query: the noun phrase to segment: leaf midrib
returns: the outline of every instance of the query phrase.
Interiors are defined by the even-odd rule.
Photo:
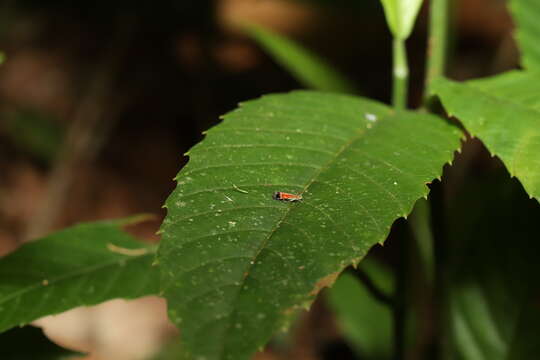
[[[295,207],[295,204],[291,204],[286,210],[273,228],[269,233],[267,237],[263,240],[261,245],[248,263],[246,268],[237,293],[232,303],[236,303],[243,288],[246,280],[249,276],[252,268],[255,264],[257,258],[289,214],[291,210]],[[367,132],[375,128],[362,131],[358,133],[349,140],[337,151],[335,156],[324,165],[318,169],[311,179],[306,184],[303,189],[299,194],[303,195],[322,173],[335,163],[335,161],[339,158],[341,154],[351,147],[353,143],[365,136]],[[223,359],[226,341],[225,340],[233,322],[230,317],[224,335],[222,338],[222,344],[219,359]],[[383,121],[390,115],[383,115],[379,121]],[[233,310],[232,316],[235,316],[237,310]],[[362,130],[359,127],[357,130]]]

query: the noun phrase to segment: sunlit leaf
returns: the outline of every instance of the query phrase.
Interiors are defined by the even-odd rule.
[[[283,328],[298,309],[308,307],[320,289],[331,284],[343,268],[362,259],[371,246],[384,241],[394,220],[409,213],[417,199],[428,194],[427,183],[440,176],[444,164],[450,161],[459,145],[460,131],[436,116],[410,112],[396,112],[377,102],[351,96],[302,91],[288,94],[272,95],[248,102],[224,117],[224,122],[208,131],[206,139],[189,151],[190,161],[177,177],[178,186],[166,203],[168,214],[162,228],[163,236],[158,257],[163,274],[164,294],[168,301],[170,318],[181,328],[183,341],[192,355],[212,359],[245,359],[264,344],[276,330]],[[304,196],[303,201],[288,203],[272,199],[277,190]]]
[[[121,221],[101,222],[82,224],[57,232],[37,241],[23,245],[18,250],[0,259],[0,331],[24,324],[46,315],[59,313],[78,306],[93,305],[114,298],[135,298],[151,294],[157,294],[159,290],[159,279],[158,270],[151,266],[154,256],[154,249],[136,240],[130,235],[121,230],[121,226],[137,220],[134,218]]]
[[[459,83],[443,79],[435,80],[432,87],[434,92],[439,95],[444,106],[449,114],[458,118],[470,134],[481,139],[491,153],[501,158],[511,175],[517,177],[531,197],[540,198],[540,130],[540,77],[526,72],[513,71],[495,77]]]
[[[521,51],[521,63],[526,69],[533,70],[540,70],[540,44],[538,40],[540,37],[540,23],[538,20],[540,16],[540,2],[536,0],[512,0],[508,2],[516,27],[514,34]]]

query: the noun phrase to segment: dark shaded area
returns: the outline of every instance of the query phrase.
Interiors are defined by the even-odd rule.
[[[41,329],[33,326],[26,326],[19,328],[15,328],[4,333],[0,337],[0,357],[5,360],[37,359],[44,360],[76,359],[81,358],[84,354],[68,350],[61,347],[52,342],[46,337]]]
[[[538,321],[540,314],[538,303],[539,292],[537,279],[540,269],[538,258],[540,251],[538,220],[540,216],[538,201],[529,197],[517,179],[511,178],[501,162],[491,157],[481,144],[472,141],[466,146],[465,151],[477,150],[476,159],[467,161],[467,152],[463,155],[456,166],[466,167],[470,175],[460,188],[460,196],[447,198],[446,228],[448,232],[448,240],[444,254],[445,262],[441,269],[441,282],[446,285],[443,319],[444,351],[463,355],[476,346],[488,357],[504,356],[521,359],[534,358],[540,352]],[[485,329],[467,343],[462,342],[467,329]],[[505,340],[502,346],[482,346],[482,344],[493,342],[493,333]],[[481,161],[492,166],[479,171],[474,162]],[[444,182],[453,183],[459,175],[450,172]]]

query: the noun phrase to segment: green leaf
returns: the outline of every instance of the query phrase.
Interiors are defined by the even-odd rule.
[[[400,39],[407,39],[410,35],[423,0],[381,0],[384,10],[386,19],[389,27],[394,37]]]
[[[28,359],[37,360],[59,360],[80,359],[84,354],[65,349],[52,342],[45,336],[40,328],[29,326],[12,329],[0,335],[0,354],[2,360],[24,360]]]
[[[540,135],[540,77],[526,72],[513,71],[495,77],[458,83],[443,79],[436,79],[432,87],[434,92],[438,94],[448,114],[456,117],[460,120],[471,135],[480,138],[491,153],[501,158],[511,175],[518,177],[531,197],[540,198]]]
[[[450,343],[447,349],[447,359],[476,360],[512,360],[535,359],[540,352],[540,313],[538,277],[540,266],[538,259],[540,251],[538,220],[540,216],[540,207],[537,201],[529,199],[518,182],[510,178],[505,171],[482,176],[468,177],[463,191],[452,198],[454,203],[446,213],[450,214],[447,226],[448,231],[447,260],[445,273],[449,274],[447,294],[448,298],[448,314],[445,323]]]
[[[519,46],[521,50],[521,63],[526,69],[533,70],[540,70],[540,44],[538,40],[540,37],[540,24],[538,20],[540,16],[540,3],[536,0],[511,0],[509,3],[510,9],[514,20],[517,26],[514,33]]]
[[[154,248],[137,241],[130,235],[121,230],[121,226],[138,221],[138,217],[124,220],[82,224],[57,232],[37,241],[23,245],[18,250],[0,259],[0,332],[17,325],[22,325],[46,315],[59,313],[78,306],[94,305],[113,298],[135,298],[146,295],[158,293],[159,275],[157,269],[151,266],[154,256]]]
[[[344,272],[327,292],[329,303],[336,315],[338,323],[345,336],[360,356],[366,359],[391,359],[393,348],[393,332],[392,311],[390,306],[375,298],[369,291],[354,275]],[[374,260],[367,258],[360,265],[360,269],[366,272],[377,287],[389,295],[394,293],[394,287],[392,273],[384,266]]]
[[[383,242],[394,220],[409,213],[415,201],[429,192],[425,184],[440,176],[443,165],[451,160],[454,152],[459,146],[460,131],[439,118],[426,114],[394,111],[378,102],[351,96],[304,91],[271,95],[247,103],[225,116],[224,122],[208,131],[206,139],[189,152],[191,160],[177,177],[178,186],[166,203],[169,212],[162,226],[163,236],[158,256],[163,274],[164,294],[168,301],[170,319],[181,328],[184,344],[193,355],[211,359],[245,359],[268,340],[275,331],[285,326],[295,310],[308,307],[320,289],[331,284],[343,268],[362,259],[372,245]],[[280,202],[271,197],[276,190],[303,195],[303,201],[295,203]]]
[[[253,25],[248,25],[246,29],[247,34],[251,36],[269,54],[280,64],[308,88],[325,91],[348,93],[352,93],[356,92],[352,83],[344,76],[338,72],[324,60],[314,53],[304,48],[298,44],[276,33],[262,27]]]

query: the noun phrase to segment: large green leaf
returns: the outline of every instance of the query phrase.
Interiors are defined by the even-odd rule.
[[[446,249],[448,258],[445,262],[445,274],[449,274],[447,295],[448,311],[445,323],[450,341],[446,349],[448,359],[469,360],[513,360],[536,359],[540,351],[540,287],[538,281],[540,266],[538,259],[540,251],[538,220],[540,216],[540,207],[537,201],[529,199],[518,182],[502,170],[467,178],[464,189],[450,200],[452,204],[446,212],[449,216],[447,227],[449,244]]]
[[[186,347],[193,355],[210,359],[244,359],[265,343],[276,330],[282,328],[297,309],[307,307],[321,288],[331,284],[342,269],[352,263],[358,263],[372,245],[383,242],[394,220],[408,214],[417,199],[428,193],[427,183],[440,176],[443,165],[451,160],[454,152],[459,146],[460,132],[439,118],[426,114],[394,111],[377,102],[351,96],[301,91],[288,94],[272,95],[248,102],[224,117],[224,122],[208,131],[207,138],[188,153],[191,160],[177,177],[178,187],[165,203],[169,213],[163,224],[163,236],[158,257],[163,273],[164,293],[168,301],[170,319],[180,327]],[[304,201],[296,203],[279,202],[271,197],[276,190],[303,195]]]
[[[540,198],[540,130],[540,77],[526,72],[513,71],[495,77],[458,83],[443,79],[436,79],[432,87],[434,92],[439,95],[444,106],[449,114],[458,118],[472,135],[481,139],[491,153],[500,157],[508,169],[511,175],[518,177],[531,197]]]
[[[40,328],[29,326],[12,329],[0,335],[0,358],[3,360],[73,360],[80,359],[86,355],[66,349],[65,349],[52,342],[45,336]]]
[[[93,305],[114,298],[134,298],[150,294],[157,294],[159,290],[159,279],[158,270],[151,266],[154,255],[154,250],[121,230],[121,226],[137,219],[133,218],[127,220],[81,224],[53,234],[34,242],[26,244],[14,252],[0,259],[0,331],[24,324],[46,315],[59,313],[78,306]]]
[[[279,63],[296,77],[299,81],[309,88],[318,90],[348,93],[355,93],[354,85],[345,77],[338,72],[324,60],[315,54],[291,40],[260,26],[251,25],[246,28],[246,32],[255,40]]]
[[[360,280],[350,273],[343,273],[327,293],[330,306],[335,312],[338,323],[346,338],[362,358],[371,359],[391,359],[393,350],[393,337],[392,308],[375,297]],[[382,291],[389,296],[395,294],[394,281],[391,271],[382,264],[368,257],[359,265],[360,269],[369,275],[369,279]]]
[[[388,25],[392,33],[395,38],[404,39],[408,38],[412,30],[423,0],[381,0],[384,10]]]
[[[521,50],[521,63],[526,69],[533,70],[540,70],[540,44],[538,40],[540,37],[540,23],[538,20],[540,16],[540,2],[537,0],[511,0],[509,3],[513,18],[516,23],[517,27],[515,31],[515,36]]]

